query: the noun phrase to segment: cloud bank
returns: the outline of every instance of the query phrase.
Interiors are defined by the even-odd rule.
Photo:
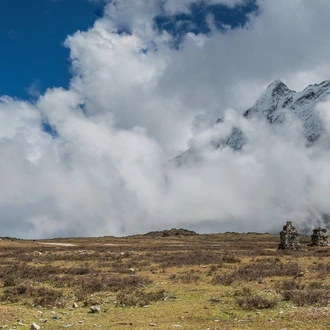
[[[275,130],[257,120],[246,120],[240,115],[257,99],[268,84],[276,79],[282,79],[291,89],[301,90],[309,84],[320,82],[330,78],[330,64],[328,58],[330,47],[328,18],[330,14],[329,1],[287,0],[257,0],[258,11],[249,13],[248,23],[236,28],[217,29],[210,23],[210,32],[197,34],[187,31],[177,47],[173,47],[175,36],[155,26],[155,18],[160,15],[188,14],[192,4],[200,0],[172,1],[139,0],[133,1],[119,0],[105,4],[104,13],[88,31],[78,31],[66,39],[65,45],[70,51],[72,77],[69,89],[51,88],[32,103],[7,96],[0,97],[0,183],[1,235],[31,238],[75,236],[124,235],[172,227],[185,227],[204,232],[235,231],[278,231],[286,220],[293,220],[298,228],[306,227],[306,218],[313,224],[322,223],[320,212],[330,213],[328,182],[330,178],[329,160],[330,102],[325,102],[317,108],[326,125],[326,131],[322,142],[314,148],[305,148],[301,126],[293,119]],[[214,151],[209,144],[215,136],[226,136],[233,126],[243,127],[249,142],[240,153],[226,148]],[[200,150],[200,161],[176,169],[168,161],[193,145]],[[207,0],[205,5],[220,4],[233,8],[242,5],[245,1]],[[222,128],[212,125],[220,116],[225,118]]]

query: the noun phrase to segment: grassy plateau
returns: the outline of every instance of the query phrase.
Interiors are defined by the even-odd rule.
[[[251,233],[222,233],[224,234],[162,236],[158,235],[139,235],[119,238],[113,237],[85,238],[61,238],[49,240],[27,240],[4,238],[0,239],[0,329],[30,329],[34,322],[42,329],[152,329],[192,329],[196,330],[235,329],[274,329],[278,330],[301,329],[330,329],[330,247],[309,247],[310,237],[300,236],[301,250],[296,251],[278,250],[279,235]],[[99,306],[100,311],[93,313],[90,306]]]

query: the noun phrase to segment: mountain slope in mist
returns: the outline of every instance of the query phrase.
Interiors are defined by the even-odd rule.
[[[306,141],[306,146],[312,145],[323,135],[324,126],[319,115],[315,110],[316,105],[323,101],[326,97],[330,95],[330,81],[326,80],[319,84],[310,85],[301,92],[297,92],[289,89],[282,81],[277,80],[270,84],[258,100],[247,110],[243,113],[243,117],[247,119],[255,119],[265,121],[274,127],[282,124],[289,118],[297,119],[301,123],[304,137]],[[241,150],[248,141],[244,132],[244,130],[235,125],[227,136],[212,140],[211,145],[214,149],[230,146],[233,150],[237,151]],[[200,159],[198,150],[192,146],[186,151],[178,156],[174,160],[175,164],[179,166],[192,162],[198,161]],[[214,126],[223,125],[225,118],[219,118]]]

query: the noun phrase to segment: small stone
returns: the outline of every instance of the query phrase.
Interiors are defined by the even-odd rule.
[[[156,326],[156,324],[155,323],[151,323],[148,325],[152,326]]]
[[[40,326],[35,323],[32,323],[31,328],[29,329],[34,330],[40,330]]]
[[[48,322],[47,321],[47,319],[39,319],[39,322],[44,323]]]
[[[74,308],[78,308],[78,304],[75,302],[74,301],[72,307]]]
[[[100,311],[101,310],[99,305],[94,305],[90,307],[92,313],[99,313]]]
[[[295,278],[303,277],[304,276],[304,272],[298,272],[300,273],[296,274],[294,278],[297,279]]]

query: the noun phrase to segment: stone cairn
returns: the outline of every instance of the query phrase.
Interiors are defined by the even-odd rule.
[[[326,229],[322,227],[315,227],[317,228],[313,229],[313,233],[311,236],[311,243],[308,245],[313,246],[330,246],[330,239],[329,237]]]
[[[280,241],[281,241],[278,247],[278,249],[288,250],[292,250],[301,249],[301,247],[299,243],[299,235],[295,227],[291,221],[287,221],[287,224],[283,226],[283,230],[280,233]]]

